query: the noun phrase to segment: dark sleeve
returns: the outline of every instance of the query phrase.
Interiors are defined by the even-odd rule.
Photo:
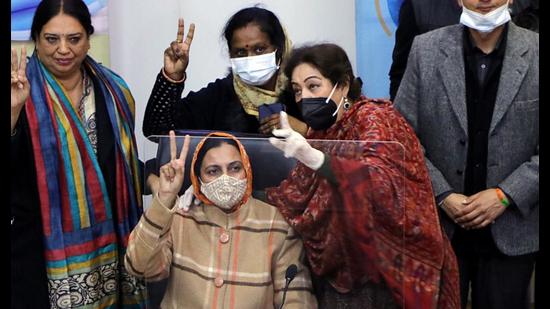
[[[406,68],[408,56],[415,36],[420,33],[417,25],[415,19],[414,11],[410,0],[405,0],[400,8],[399,17],[399,22],[395,36],[395,43],[392,55],[392,64],[389,72],[390,84],[390,100],[393,101],[395,97]]]
[[[144,136],[148,137],[152,135],[166,135],[170,130],[185,129],[213,129],[214,125],[213,117],[220,102],[227,100],[230,95],[226,93],[228,88],[229,78],[219,79],[211,83],[206,87],[196,92],[191,92],[184,98],[180,98],[184,87],[184,83],[172,83],[160,72],[157,76],[156,81],[146,107],[143,125],[143,132]]]
[[[151,190],[147,184],[147,179],[151,173],[157,176],[159,175],[159,169],[158,162],[157,158],[153,158],[148,160],[144,163],[143,169],[144,173],[143,182],[143,189],[144,187],[143,193],[144,195],[148,195],[152,194]]]
[[[455,191],[453,190],[448,190],[450,191],[446,191],[436,196],[436,202],[438,206],[451,194],[455,193]]]
[[[520,12],[516,15],[512,17],[512,21],[518,26],[534,31],[538,33],[539,31],[539,15],[538,10],[533,7],[528,7]]]
[[[152,135],[162,135],[175,128],[175,121],[178,120],[178,116],[174,115],[178,101],[184,88],[184,83],[173,83],[167,80],[161,72],[157,76],[157,78],[147,104],[144,117],[143,128],[143,133],[146,138]]]
[[[503,192],[508,200],[509,204],[508,207],[513,206],[517,205],[516,204],[510,195],[503,190],[502,189],[503,188],[498,187],[497,188],[501,189],[502,193]]]
[[[325,153],[324,154],[324,158],[325,158],[322,165],[321,166],[318,171],[320,175],[326,179],[332,184],[334,185],[338,185],[338,181],[331,167],[331,158],[329,154]]]
[[[11,139],[10,137],[11,144],[20,142],[21,137],[20,139],[21,133],[20,135],[21,129],[21,123],[20,125],[21,120],[18,119],[15,126],[13,131],[11,133]],[[14,158],[18,158],[15,156],[16,157],[13,156],[14,152],[11,148],[10,148],[12,156],[10,157]],[[22,115],[25,116],[23,110],[20,114],[19,118],[21,118]]]

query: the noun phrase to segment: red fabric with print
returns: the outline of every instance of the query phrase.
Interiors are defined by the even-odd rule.
[[[389,101],[361,99],[337,122],[326,131],[310,132],[307,139],[362,141],[325,143],[310,141],[312,146],[329,154],[331,169],[337,184],[332,184],[326,178],[299,163],[287,179],[279,187],[266,189],[269,202],[277,206],[293,228],[301,234],[313,272],[327,279],[335,289],[343,293],[362,286],[368,279],[377,282],[384,281],[392,292],[397,303],[406,308],[460,308],[459,281],[457,263],[449,241],[441,228],[428,172],[420,145],[413,130],[393,107]]]

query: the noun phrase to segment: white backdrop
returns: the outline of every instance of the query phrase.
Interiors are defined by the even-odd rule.
[[[136,134],[140,151],[145,141],[142,131],[143,116],[148,98],[156,77],[163,64],[163,51],[176,36],[177,30],[177,20],[179,16],[183,17],[187,26],[192,21],[196,26],[195,35],[191,48],[190,63],[187,69],[187,80],[184,95],[191,90],[198,90],[217,78],[225,75],[229,67],[227,48],[222,36],[222,30],[229,17],[241,8],[258,4],[272,11],[278,16],[294,44],[299,45],[312,42],[332,42],[340,45],[345,49],[355,70],[356,65],[355,42],[355,0],[282,0],[260,1],[234,0],[109,0],[109,13],[111,68],[126,80],[136,100]]]

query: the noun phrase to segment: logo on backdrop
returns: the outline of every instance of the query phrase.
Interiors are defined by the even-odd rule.
[[[399,11],[404,0],[376,0],[372,1],[356,0],[356,42],[357,74],[364,81],[363,92],[367,97],[378,98],[389,98],[389,79],[388,75],[391,64],[395,37],[395,31],[398,25]]]

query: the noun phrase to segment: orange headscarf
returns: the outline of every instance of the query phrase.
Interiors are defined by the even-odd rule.
[[[199,175],[195,175],[195,166],[199,152],[208,138],[213,137],[223,137],[228,138],[233,140],[237,143],[239,150],[242,162],[244,167],[247,180],[247,188],[245,193],[240,203],[232,208],[231,211],[234,211],[238,209],[244,204],[245,204],[252,193],[252,180],[253,180],[250,161],[245,149],[239,140],[234,136],[230,134],[222,132],[212,132],[200,141],[195,150],[194,153],[191,165],[191,172],[190,176],[194,191],[195,196],[201,201],[207,204],[214,205],[200,190],[200,186]]]

